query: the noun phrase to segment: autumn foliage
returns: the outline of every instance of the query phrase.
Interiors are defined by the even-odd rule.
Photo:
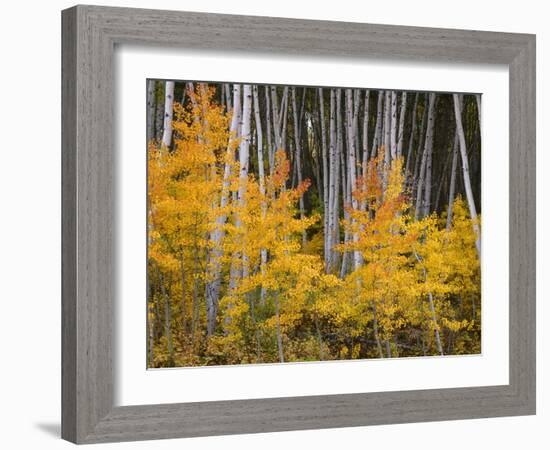
[[[353,237],[333,247],[340,254],[357,255],[357,263],[342,275],[336,271],[326,271],[323,252],[323,207],[312,208],[302,218],[299,212],[299,199],[312,189],[312,181],[292,182],[292,163],[287,149],[279,148],[263,179],[250,169],[243,180],[238,155],[241,138],[229,131],[233,111],[214,100],[215,90],[203,84],[200,89],[188,90],[185,105],[174,103],[173,142],[168,148],[153,138],[148,145],[148,367],[160,367],[323,360],[480,353],[480,266],[467,205],[459,195],[454,202],[452,225],[447,231],[444,214],[433,213],[416,221],[402,158],[394,159],[389,166],[384,162],[383,151],[369,161],[363,176],[358,178],[351,192],[359,207],[343,206],[348,214],[340,220],[340,232]],[[208,311],[207,291],[219,280],[219,295],[214,314]],[[257,156],[251,154],[250,167],[258,167]],[[208,330],[208,314],[216,320]]]

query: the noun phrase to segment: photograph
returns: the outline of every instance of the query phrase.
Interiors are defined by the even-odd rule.
[[[542,308],[550,291],[550,241],[544,230],[550,229],[550,158],[546,149],[550,143],[550,28],[544,1],[508,4],[464,0],[447,8],[431,0],[378,2],[219,1],[103,1],[96,4],[30,0],[3,4],[1,28],[3,104],[2,213],[2,343],[2,449],[67,450],[70,445],[92,445],[92,450],[256,450],[361,448],[391,450],[538,450],[549,440],[550,390],[544,370],[550,368],[550,307]]]
[[[449,356],[481,354],[481,238],[482,94],[458,92],[423,92],[361,87],[271,85],[205,81],[148,79],[144,87],[146,100],[147,208],[147,369],[160,368]]]

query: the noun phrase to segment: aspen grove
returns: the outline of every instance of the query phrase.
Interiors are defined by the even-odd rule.
[[[147,274],[147,367],[166,367],[471,354],[481,351],[481,136],[479,95],[340,88],[328,88],[147,80]]]

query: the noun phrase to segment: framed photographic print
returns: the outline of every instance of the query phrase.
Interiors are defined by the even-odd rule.
[[[84,443],[245,433],[531,414],[535,412],[535,40],[532,35],[85,6],[63,10],[63,394],[62,436],[70,441]]]

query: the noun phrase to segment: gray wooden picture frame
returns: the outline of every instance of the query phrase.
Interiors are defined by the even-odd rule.
[[[357,426],[380,424],[535,414],[535,35],[273,18],[88,6],[77,6],[62,12],[62,438],[77,443],[88,443]],[[420,61],[504,64],[509,68],[510,215],[509,344],[509,384],[497,386],[208,402],[128,406],[114,406],[112,357],[115,271],[114,251],[115,179],[113,56],[116,44],[128,43],[175,47],[293,55],[315,55],[329,58],[348,57],[358,58],[375,57]]]

